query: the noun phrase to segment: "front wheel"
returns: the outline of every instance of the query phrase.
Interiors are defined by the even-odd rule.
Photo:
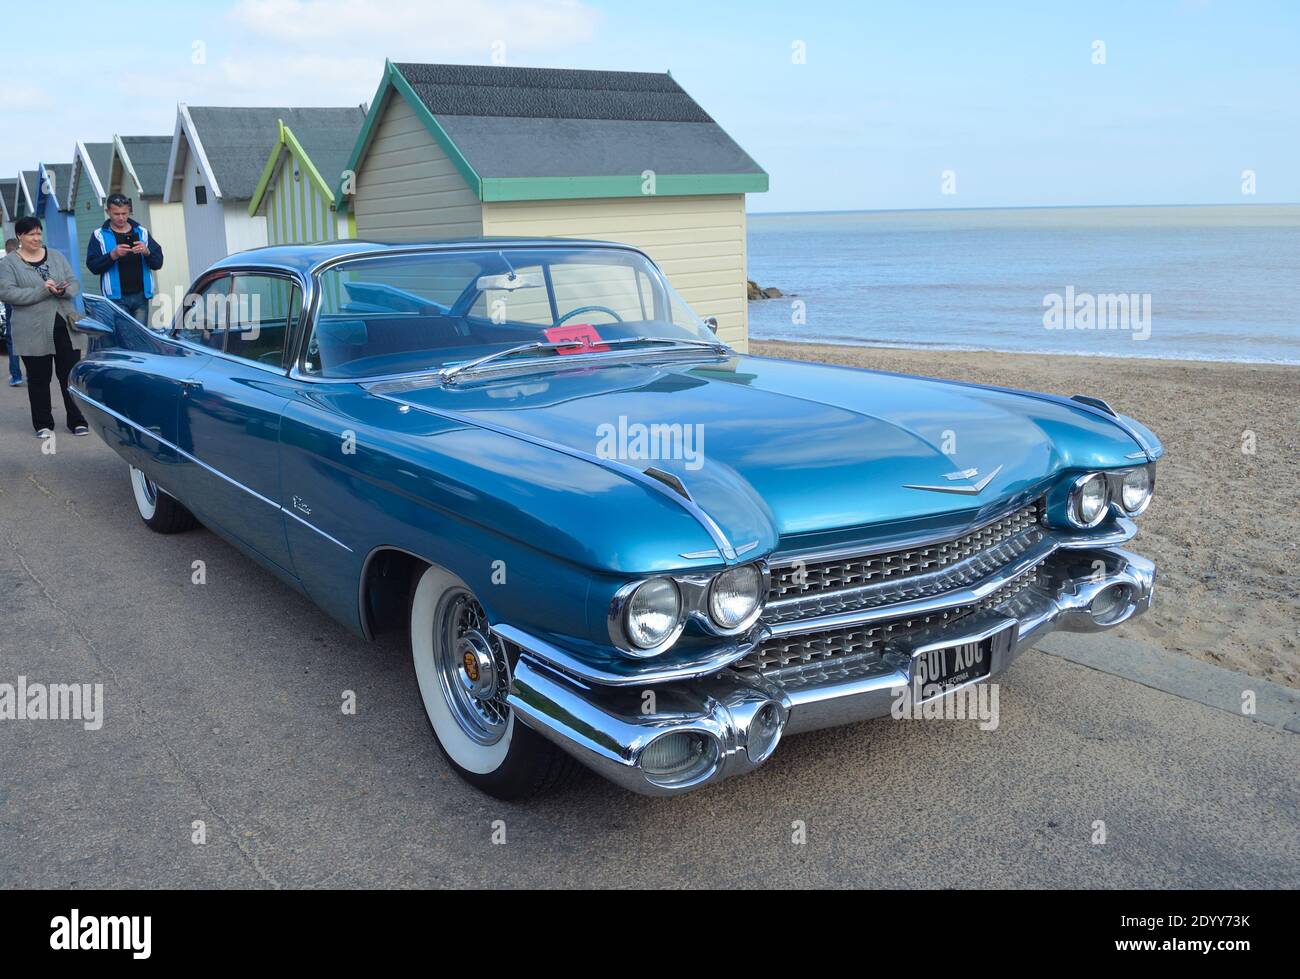
[[[410,598],[410,643],[419,692],[440,749],[461,777],[491,795],[504,800],[525,800],[569,781],[579,768],[578,763],[516,719],[506,700],[509,691],[511,663],[504,643],[491,632],[482,606],[462,581],[441,568],[430,566],[416,579]]]
[[[130,475],[135,502],[141,518],[151,530],[164,534],[180,533],[197,527],[197,520],[183,505],[160,489],[142,470],[131,465]]]

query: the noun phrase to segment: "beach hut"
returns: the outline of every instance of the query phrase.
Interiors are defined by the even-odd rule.
[[[164,203],[163,199],[172,141],[172,136],[115,136],[113,140],[113,153],[108,172],[106,190],[109,195],[120,193],[131,199],[134,218],[149,229],[164,250],[164,267],[156,273],[157,295],[172,297],[171,310],[179,309],[181,298],[192,283],[184,219],[184,206],[182,202]]]
[[[349,216],[338,208],[335,193],[355,145],[366,114],[364,105],[339,114],[336,125],[298,134],[278,119],[279,133],[248,207],[250,215],[260,215],[266,219],[268,244],[312,243],[353,237]]]
[[[356,113],[356,108],[268,108],[192,107],[180,104],[171,148],[163,200],[183,203],[188,255],[191,268],[196,275],[211,263],[231,253],[268,244],[266,216],[249,212],[249,206],[272,148],[279,135],[281,122],[298,135],[337,127]]]
[[[0,180],[0,238],[7,240],[13,236],[14,211],[16,207],[18,195],[18,182],[16,178]]]
[[[37,172],[37,194],[35,204],[35,216],[42,221],[46,245],[60,251],[68,260],[79,280],[84,280],[83,258],[76,253],[76,225],[69,198],[72,163],[52,164],[40,163]]]
[[[79,141],[75,146],[70,185],[68,191],[74,216],[76,260],[86,278],[93,278],[84,266],[87,245],[91,235],[98,229],[105,219],[106,180],[112,154],[112,143],[87,143]]]
[[[388,63],[336,198],[352,212],[358,238],[407,241],[452,236],[563,236],[614,240],[642,247],[660,266],[699,315],[718,317],[721,337],[743,350],[747,345],[745,194],[768,190],[768,175],[667,73]]]

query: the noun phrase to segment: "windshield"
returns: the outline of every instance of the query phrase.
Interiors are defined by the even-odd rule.
[[[642,255],[621,249],[581,247],[527,247],[385,255],[355,259],[327,269],[319,277],[320,304],[301,369],[320,377],[351,378],[433,370],[458,365],[525,345],[537,344],[518,357],[555,357],[578,353],[609,353],[636,347],[636,337],[717,341],[715,336]]]

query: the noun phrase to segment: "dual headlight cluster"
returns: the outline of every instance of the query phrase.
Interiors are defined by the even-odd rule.
[[[1127,516],[1134,517],[1144,512],[1151,500],[1154,488],[1154,465],[1148,465],[1121,471],[1095,472],[1082,475],[1075,480],[1067,502],[1067,511],[1070,522],[1079,528],[1093,528],[1104,520],[1112,504]]]
[[[660,576],[630,583],[617,593],[610,609],[609,624],[611,637],[617,646],[630,655],[640,657],[654,656],[666,650],[677,640],[689,619],[697,621],[705,631],[713,635],[728,636],[742,633],[756,622],[762,611],[767,594],[769,578],[765,566],[759,562],[731,568],[713,575]]]

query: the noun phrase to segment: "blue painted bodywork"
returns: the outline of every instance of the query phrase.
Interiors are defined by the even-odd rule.
[[[140,326],[102,299],[89,298],[89,314],[115,328],[74,369],[72,381],[96,430],[128,463],[141,468],[203,521],[354,630],[369,634],[362,585],[370,557],[388,548],[451,569],[476,593],[493,623],[514,625],[596,664],[615,661],[605,616],[617,588],[646,573],[706,569],[833,546],[879,547],[924,533],[961,530],[1042,495],[1049,499],[1049,520],[1063,523],[1064,487],[1084,470],[1125,468],[1160,457],[1161,445],[1147,429],[1098,407],[1061,397],[847,368],[735,355],[608,356],[608,363],[567,366],[559,357],[526,372],[449,386],[428,375],[394,382],[309,379],[196,347]],[[699,458],[612,462],[597,455],[598,427],[639,424],[698,426],[703,439]],[[230,257],[213,269],[276,270],[296,278],[310,299],[322,263],[394,247],[345,241],[326,245],[269,248]],[[908,485],[942,485],[955,470],[998,473],[977,495],[919,490]],[[646,465],[671,473],[688,489],[698,511],[658,480],[639,476]],[[696,654],[713,639],[689,630],[668,658]]]

